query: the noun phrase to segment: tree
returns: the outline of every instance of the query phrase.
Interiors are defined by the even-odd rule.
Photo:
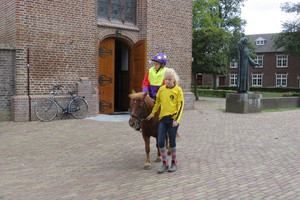
[[[193,55],[194,61],[192,66],[192,70],[194,74],[201,73],[212,74],[215,79],[218,74],[222,74],[224,73],[229,62],[227,54],[227,47],[228,39],[230,36],[227,31],[221,28],[211,27],[194,30],[193,35],[194,41],[198,41],[193,43]],[[214,78],[213,88],[216,88],[216,83]]]
[[[193,11],[193,56],[194,60],[192,70],[195,78],[197,73],[208,73],[213,75],[214,80],[213,88],[216,89],[216,81],[217,75],[225,73],[231,57],[237,58],[237,45],[242,33],[242,27],[245,23],[240,17],[242,2],[245,0],[194,0]],[[196,81],[194,81],[195,87],[196,89]],[[197,92],[195,92],[196,97],[197,99]]]
[[[300,57],[300,2],[298,3],[293,3],[285,2],[281,7],[282,10],[287,13],[293,13],[295,14],[295,18],[294,20],[285,22],[282,24],[283,30],[281,33],[279,33],[275,39],[275,47],[278,48],[282,48],[285,53],[293,55],[298,56]]]

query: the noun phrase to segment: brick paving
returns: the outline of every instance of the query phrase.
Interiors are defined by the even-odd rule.
[[[156,150],[153,138],[151,145],[152,170],[143,170],[145,159],[143,140],[140,134],[129,127],[126,121],[118,122],[104,122],[87,119],[79,120],[60,120],[47,123],[37,122],[0,122],[0,200],[98,200],[109,199],[120,200],[129,199],[148,200],[152,199],[171,200],[192,200],[196,199],[221,200],[247,200],[260,199],[271,200],[278,199],[291,200],[300,199],[300,110],[266,113],[246,114],[224,113],[225,101],[215,100],[202,100],[195,102],[195,110],[185,111],[179,131],[181,136],[177,143],[179,168],[175,173],[156,174],[161,163],[155,163]]]

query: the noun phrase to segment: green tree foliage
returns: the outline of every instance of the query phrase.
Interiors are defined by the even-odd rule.
[[[193,11],[193,56],[194,60],[193,65],[193,74],[200,73],[206,73],[213,74],[213,78],[214,76],[225,73],[228,65],[231,58],[237,58],[237,50],[238,42],[241,37],[242,31],[242,27],[245,23],[240,17],[241,7],[244,0],[194,0]],[[216,87],[216,79],[214,77],[214,88]]]
[[[193,32],[193,37],[196,42],[193,43],[193,54],[194,58],[193,67],[193,72],[197,73],[218,74],[222,74],[228,64],[227,49],[227,45],[229,37],[230,36],[226,30],[220,28],[212,27],[208,27],[206,28],[198,29]]]
[[[283,48],[284,52],[288,54],[294,55],[300,57],[300,2],[298,3],[293,3],[285,2],[281,7],[284,12],[292,14],[295,14],[295,19],[290,21],[285,22],[282,24],[283,30],[281,33],[279,33],[275,39],[275,47],[278,48]]]

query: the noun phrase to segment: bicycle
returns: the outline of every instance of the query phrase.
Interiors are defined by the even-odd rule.
[[[87,114],[88,110],[88,104],[84,97],[78,96],[73,96],[75,93],[75,91],[68,91],[68,93],[71,97],[68,101],[66,107],[61,106],[55,98],[58,94],[58,90],[59,90],[64,86],[60,85],[54,85],[52,91],[49,93],[53,96],[49,98],[46,98],[38,102],[34,108],[34,110],[36,117],[40,120],[44,122],[48,122],[52,120],[57,116],[58,116],[59,108],[61,108],[63,114],[70,114],[76,119],[80,119],[84,118]]]

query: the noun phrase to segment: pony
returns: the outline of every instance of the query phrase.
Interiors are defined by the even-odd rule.
[[[158,143],[158,138],[159,110],[152,119],[148,121],[146,120],[147,116],[149,116],[155,103],[153,99],[148,95],[148,92],[140,92],[136,93],[133,89],[131,94],[129,94],[130,100],[130,116],[129,123],[130,127],[135,128],[133,129],[141,128],[141,130],[145,145],[146,159],[146,161],[144,167],[145,170],[151,169],[150,152],[150,138],[151,136],[155,138],[156,139],[157,157],[155,161],[156,162],[161,162],[162,158],[161,159],[161,154],[159,150]],[[168,149],[168,153],[170,156],[170,150],[168,142],[168,137],[167,135],[166,142],[166,148]],[[140,123],[140,128],[139,126]]]

